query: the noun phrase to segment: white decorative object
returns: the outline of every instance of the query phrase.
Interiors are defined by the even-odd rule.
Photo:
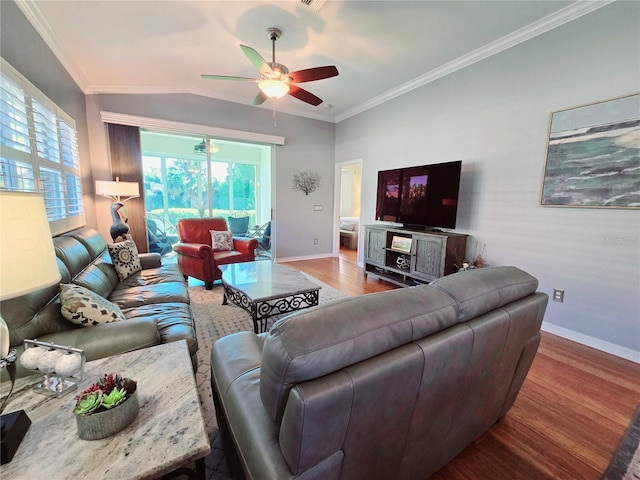
[[[77,388],[77,382],[83,380],[85,360],[84,350],[35,340],[24,340],[24,351],[20,357],[21,364],[25,369],[38,371],[44,374],[43,380],[33,386],[33,390],[44,395],[60,397],[69,393]]]
[[[45,351],[40,357],[38,365],[38,369],[44,373],[55,373],[55,368],[56,362],[63,353],[59,350],[54,349],[50,349]]]
[[[10,342],[9,337],[8,326],[4,320],[0,315],[0,358],[6,358],[9,352]]]
[[[55,370],[56,374],[69,377],[73,376],[80,371],[82,363],[82,359],[80,353],[70,352],[65,353],[67,354],[62,354],[57,360],[55,366]]]
[[[24,352],[20,356],[20,362],[23,367],[28,370],[34,370],[38,369],[39,362],[41,357],[47,350],[46,348],[39,346],[31,348],[26,348]]]

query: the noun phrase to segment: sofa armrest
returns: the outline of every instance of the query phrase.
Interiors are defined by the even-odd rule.
[[[234,250],[251,256],[255,255],[255,250],[258,246],[258,241],[254,238],[239,238],[233,237]]]
[[[160,253],[142,253],[138,255],[143,269],[159,268],[162,262]]]
[[[37,340],[78,348],[85,350],[86,360],[90,361],[111,356],[160,344],[161,339],[156,320],[149,318],[142,319],[129,319],[100,325],[92,327],[79,327],[64,331],[37,336]],[[17,377],[32,375],[33,371],[27,370],[17,361]],[[23,344],[14,347],[19,357],[24,350]],[[5,375],[6,369],[2,369],[2,381],[6,380]]]
[[[178,243],[173,246],[174,251],[179,254],[184,256],[205,259],[211,260],[213,257],[213,250],[210,245],[195,243]]]

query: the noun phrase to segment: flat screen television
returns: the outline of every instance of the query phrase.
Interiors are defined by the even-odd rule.
[[[462,161],[451,162],[379,171],[378,176],[376,211],[376,220],[387,221],[402,223],[404,227],[418,229],[455,228],[456,223],[461,167]]]

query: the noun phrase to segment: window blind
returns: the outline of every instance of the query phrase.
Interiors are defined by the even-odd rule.
[[[34,191],[43,193],[47,213],[53,233],[58,233],[84,224],[84,214],[76,130],[74,121],[2,58],[1,60],[0,83],[0,188],[9,190]]]

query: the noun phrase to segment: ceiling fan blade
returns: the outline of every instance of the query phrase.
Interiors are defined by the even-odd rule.
[[[293,82],[297,83],[313,81],[332,77],[337,76],[339,73],[335,66],[324,66],[322,67],[316,67],[297,71],[289,73],[288,76],[291,77]]]
[[[225,80],[247,81],[250,81],[255,82],[259,81],[258,79],[246,77],[231,76],[217,75],[202,75],[200,76],[204,79]]]
[[[248,46],[244,45],[240,45],[240,47],[252,63],[258,68],[261,73],[270,72],[273,70],[270,66],[256,50]]]
[[[268,98],[262,91],[259,91],[259,92],[253,101],[253,105],[260,105],[265,102]]]
[[[317,106],[321,104],[323,100],[311,93],[293,84],[289,84],[290,88],[288,94],[302,101],[312,105]]]

